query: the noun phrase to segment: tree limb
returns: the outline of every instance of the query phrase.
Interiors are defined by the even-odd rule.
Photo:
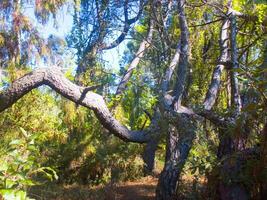
[[[234,106],[236,114],[240,113],[241,109],[241,102],[239,90],[239,82],[237,76],[238,76],[238,72],[235,70],[238,69],[238,57],[236,39],[237,29],[236,20],[236,16],[234,15],[230,17],[231,23],[231,59],[233,64],[232,69],[230,72],[231,82],[231,102],[232,106]]]
[[[165,75],[163,79],[161,87],[163,95],[164,95],[164,97],[167,92],[171,78],[175,69],[175,68],[178,64],[180,58],[181,48],[181,41],[179,40],[176,50],[175,54],[174,55],[170,64],[165,73]]]
[[[150,132],[157,132],[158,127],[152,123],[150,127],[142,131],[132,131],[118,122],[112,115],[106,105],[102,96],[88,90],[87,88],[78,86],[67,79],[64,76],[58,68],[40,68],[42,69],[37,69],[27,74],[13,82],[12,85],[1,93],[0,94],[0,112],[1,112],[10,107],[18,100],[33,89],[38,87],[42,85],[46,85],[50,87],[58,93],[70,100],[78,104],[86,107],[93,110],[100,123],[113,134],[123,140],[128,141],[140,143],[145,143],[149,141],[151,136]]]
[[[126,86],[132,74],[134,69],[136,68],[144,54],[144,51],[149,47],[153,37],[154,26],[154,22],[152,18],[150,21],[149,30],[146,38],[142,41],[136,54],[130,65],[124,74],[117,88],[116,95],[119,95],[123,93],[123,92],[126,88]]]
[[[145,6],[148,1],[144,2],[145,1],[141,0],[139,8],[139,10],[136,16],[130,19],[128,17],[128,1],[125,1],[124,8],[124,19],[125,17],[124,27],[122,33],[112,42],[109,45],[105,44],[102,46],[101,46],[99,50],[108,50],[114,48],[120,44],[125,38],[129,31],[130,27],[130,25],[136,22],[139,18],[143,11],[144,6]]]
[[[176,82],[174,90],[174,95],[175,95],[173,104],[176,108],[181,105],[182,97],[182,96],[184,92],[186,79],[187,75],[188,67],[189,44],[189,31],[185,14],[184,8],[185,4],[185,0],[182,0],[177,2],[179,18],[179,21],[181,33],[181,50],[178,67],[177,70],[177,75]]]
[[[215,68],[213,72],[211,82],[208,89],[203,105],[206,110],[210,110],[213,106],[215,103],[219,90],[221,83],[221,78],[222,72],[225,66],[226,65],[220,63],[225,63],[229,60],[229,56],[228,49],[229,49],[227,41],[228,41],[229,36],[228,32],[230,24],[230,20],[229,19],[225,19],[223,23],[221,28],[220,39],[220,51],[219,63]]]

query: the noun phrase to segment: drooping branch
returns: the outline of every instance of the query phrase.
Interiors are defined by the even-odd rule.
[[[125,91],[127,83],[128,83],[130,78],[132,74],[134,69],[136,68],[143,56],[145,51],[150,45],[152,41],[154,29],[154,22],[152,18],[150,21],[149,30],[146,38],[142,41],[136,54],[134,58],[130,64],[128,68],[124,74],[117,88],[116,95],[120,95],[123,91]]]
[[[222,127],[227,125],[227,122],[229,125],[229,121],[228,119],[217,114],[210,110],[200,109],[193,109],[180,105],[178,108],[173,111],[169,111],[172,115],[171,119],[168,120],[170,120],[174,123],[175,123],[181,114],[182,114],[195,120],[202,121],[205,119],[209,120],[211,122],[215,125],[219,127]]]
[[[118,122],[112,115],[106,105],[102,96],[88,90],[88,88],[78,86],[67,79],[64,76],[59,69],[55,68],[42,68],[29,73],[13,82],[10,87],[3,91],[0,95],[0,112],[1,112],[13,105],[15,102],[33,89],[38,87],[42,85],[47,85],[60,94],[66,98],[78,104],[86,107],[93,110],[100,123],[113,134],[125,141],[128,141],[140,143],[144,143],[149,141],[151,136],[150,132],[156,132],[157,127],[153,124],[148,129],[141,131],[132,131],[127,128]]]
[[[214,124],[215,125],[219,127],[226,127],[228,122],[227,123],[227,118],[225,118],[209,110],[198,110],[200,111],[196,111],[195,114],[196,115],[200,116],[208,120]]]

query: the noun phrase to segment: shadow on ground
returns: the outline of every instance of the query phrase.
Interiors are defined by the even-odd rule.
[[[92,187],[77,185],[59,185],[53,184],[55,185],[36,186],[30,189],[29,193],[31,197],[37,200],[77,200],[75,199],[84,200],[153,200],[155,197],[155,192],[157,181],[157,179],[152,177],[145,177],[145,178],[135,181],[119,183],[120,184],[109,184],[102,186]]]

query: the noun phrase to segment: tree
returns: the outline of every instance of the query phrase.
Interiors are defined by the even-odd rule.
[[[266,75],[265,71],[266,57],[266,42],[262,36],[266,31],[266,18],[257,13],[266,10],[266,6],[258,7],[254,13],[242,13],[233,9],[236,8],[255,6],[245,2],[241,4],[230,1],[226,4],[205,1],[200,5],[190,1],[179,0],[174,2],[170,1],[164,1],[150,2],[150,6],[157,4],[171,13],[160,17],[151,15],[147,37],[140,43],[140,47],[130,65],[121,79],[116,94],[123,94],[127,84],[141,58],[145,58],[144,51],[147,45],[154,42],[156,46],[160,45],[152,37],[152,31],[154,38],[159,38],[163,47],[171,52],[172,58],[164,67],[165,72],[160,74],[156,82],[157,86],[158,100],[150,126],[142,130],[130,130],[113,117],[102,96],[92,91],[94,87],[84,87],[73,83],[64,77],[60,69],[53,67],[35,70],[14,81],[9,87],[0,94],[0,111],[4,111],[31,90],[42,85],[47,85],[66,98],[93,111],[101,124],[112,134],[128,142],[147,143],[148,152],[152,152],[152,157],[143,157],[153,166],[153,157],[159,139],[162,135],[166,136],[166,152],[164,168],[160,176],[157,188],[157,199],[170,199],[175,197],[180,176],[197,133],[198,128],[204,120],[209,120],[218,131],[219,142],[218,151],[218,162],[221,162],[219,175],[225,174],[234,176],[242,171],[240,162],[235,162],[236,171],[231,172],[230,158],[241,155],[248,151],[260,156],[259,151],[254,151],[257,147],[249,147],[248,141],[249,135],[253,134],[257,135],[266,122],[266,116],[261,113],[266,107],[266,85],[264,81]],[[86,62],[91,63],[90,58],[94,59],[98,51],[111,48],[119,44],[124,38],[132,21],[137,20],[144,4],[140,2],[141,7],[136,18],[128,19],[128,1],[118,3],[110,2],[99,5],[97,1],[91,4],[84,4],[82,8],[95,7],[94,14],[97,20],[93,24],[93,28],[89,35],[89,43],[82,47],[81,41],[75,44],[78,50],[82,51],[77,72],[78,76],[84,73],[89,66]],[[198,66],[192,66],[193,62],[206,62],[207,58],[203,55],[197,57],[189,52],[198,51],[193,49],[194,44],[197,48],[201,43],[192,44],[190,39],[198,35],[190,28],[203,27],[217,22],[221,22],[219,41],[219,56],[217,60],[213,55],[215,67],[211,76],[211,80],[204,95],[200,95],[198,100],[189,97],[197,94],[190,90],[195,82],[190,79],[190,70],[196,70]],[[109,14],[110,5],[124,10],[124,32],[110,45],[106,45],[103,40],[109,33],[110,26],[114,23],[103,15]],[[234,199],[237,195],[242,199],[247,199],[253,194],[244,185],[242,181],[237,180],[229,185],[220,180],[218,184],[220,199]],[[196,9],[204,6],[207,10],[199,12],[206,15],[204,24],[189,25],[189,20],[195,16],[188,12],[186,6]],[[258,28],[255,40],[261,40],[258,44],[253,41],[246,41],[246,30],[256,26],[263,28]],[[230,88],[228,96],[230,100],[227,106],[225,106],[226,113],[221,115],[219,102],[228,100],[219,93]],[[175,42],[170,41],[169,37],[176,37],[170,33],[173,28],[178,36]],[[202,53],[206,55],[209,50],[209,45],[205,44]],[[252,88],[255,92],[253,98],[249,97],[249,92]],[[81,18],[76,17],[76,23],[82,23]],[[167,24],[169,16],[174,22]],[[79,40],[83,35],[77,30]],[[252,120],[257,121],[256,125],[248,122]],[[261,145],[264,150],[264,139],[263,138]],[[164,59],[165,52],[160,52]],[[222,84],[224,78],[226,87]],[[212,19],[218,15],[219,19]],[[159,62],[154,66],[161,66]],[[240,41],[242,46],[237,47]],[[200,66],[204,67],[207,62]],[[85,15],[90,11],[86,10]],[[150,71],[155,72],[156,68]],[[241,85],[243,90],[241,95]]]

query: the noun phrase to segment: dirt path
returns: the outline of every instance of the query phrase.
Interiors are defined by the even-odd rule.
[[[112,198],[112,199],[117,200],[153,200],[155,196],[155,192],[157,181],[157,179],[151,177],[147,177],[137,181],[131,182],[126,182],[116,186],[115,189],[115,194]]]
[[[145,177],[135,181],[130,181],[117,184],[113,185],[99,186],[94,188],[90,188],[85,186],[77,185],[68,185],[64,186],[52,185],[45,187],[47,188],[41,187],[36,187],[30,190],[29,193],[31,197],[37,200],[81,200],[153,200],[155,196],[155,192],[157,181],[157,179],[152,177]]]

